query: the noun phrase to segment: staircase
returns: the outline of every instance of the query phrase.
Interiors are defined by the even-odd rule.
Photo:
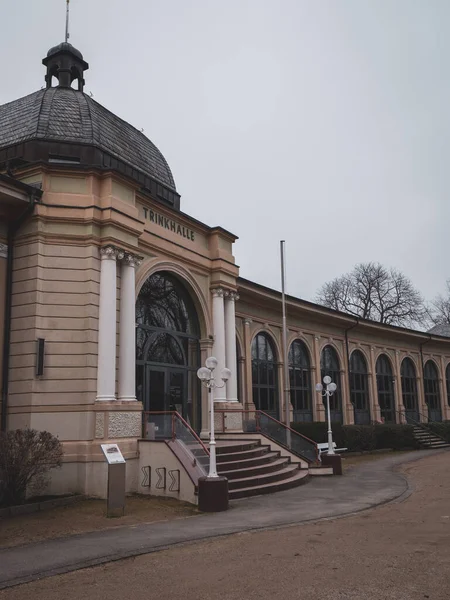
[[[435,434],[431,430],[418,426],[414,426],[414,437],[424,449],[434,449],[450,447],[450,444],[448,443],[442,438]]]
[[[294,462],[290,456],[283,456],[280,451],[271,451],[270,446],[262,444],[260,440],[248,440],[232,441],[224,440],[217,443],[216,449],[218,474],[227,477],[229,488],[229,499],[231,500],[286,490],[307,483],[309,476],[308,469],[302,469],[300,462]]]

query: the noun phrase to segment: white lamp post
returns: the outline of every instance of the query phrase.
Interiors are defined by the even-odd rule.
[[[231,371],[227,368],[222,369],[221,376],[223,383],[222,385],[218,385],[213,375],[218,363],[217,359],[214,357],[208,357],[205,362],[206,366],[198,369],[197,374],[203,385],[208,388],[208,392],[210,409],[210,461],[208,478],[218,478],[216,462],[216,445],[214,431],[214,388],[223,388],[231,375]]]
[[[327,406],[328,428],[328,455],[335,455],[333,444],[332,431],[331,425],[330,404],[330,398],[337,389],[337,385],[333,382],[329,376],[325,376],[323,379],[323,383],[325,384],[326,388],[320,383],[316,383],[316,391],[322,395],[322,396],[327,398]]]

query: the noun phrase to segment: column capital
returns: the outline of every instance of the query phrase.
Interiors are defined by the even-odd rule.
[[[248,318],[244,318],[243,321],[244,326],[250,326],[252,323],[253,322],[252,319]]]
[[[226,292],[225,291],[223,288],[219,287],[211,289],[211,290],[213,297],[224,297]]]
[[[0,258],[7,258],[8,254],[8,247],[6,244],[2,243],[0,243]]]
[[[102,261],[107,259],[116,261],[117,260],[121,260],[124,258],[125,252],[117,247],[111,245],[100,247],[100,254]]]
[[[237,292],[233,291],[225,291],[225,296],[227,300],[235,302],[235,301],[239,300],[239,296]]]
[[[142,264],[143,258],[142,256],[135,255],[131,253],[126,252],[124,255],[123,259],[123,263],[129,266],[137,268]]]

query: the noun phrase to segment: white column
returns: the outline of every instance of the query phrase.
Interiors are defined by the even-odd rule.
[[[224,307],[224,290],[221,288],[212,289],[213,299],[213,315],[214,337],[213,354],[219,363],[214,374],[216,379],[220,382],[221,373],[223,368],[225,368],[225,330]],[[226,401],[226,396],[225,387],[217,389],[213,399],[216,401]]]
[[[97,394],[96,401],[116,401],[115,391],[116,369],[116,260],[124,257],[123,252],[111,246],[100,248],[101,262],[100,287],[99,314],[98,349]]]
[[[230,292],[226,294],[225,305],[225,337],[226,359],[226,367],[231,370],[231,376],[226,385],[226,394],[228,402],[237,402],[237,369],[235,319],[235,301],[239,299],[238,295],[234,292]]]
[[[119,401],[136,401],[136,397],[135,393],[136,347],[135,334],[136,330],[135,307],[136,302],[135,295],[135,267],[139,266],[141,261],[136,257],[130,254],[126,254],[121,265],[121,287],[120,310],[119,337]]]

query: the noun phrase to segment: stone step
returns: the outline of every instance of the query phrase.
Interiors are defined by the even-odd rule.
[[[226,471],[222,469],[222,465],[219,465],[218,472],[219,474],[228,478],[229,480],[234,479],[239,479],[245,477],[249,477],[256,476],[276,471],[285,467],[290,464],[290,457],[281,457],[268,463],[264,463],[260,465],[252,466],[247,466],[241,469],[232,469]]]
[[[281,481],[288,479],[296,473],[299,469],[299,464],[292,464],[273,472],[256,476],[245,477],[240,479],[233,479],[229,481],[229,490],[231,491],[239,489],[260,486],[266,485]]]
[[[287,490],[303,484],[307,482],[309,478],[308,470],[304,469],[294,471],[293,475],[287,479],[263,485],[257,485],[229,491],[229,498],[232,500],[275,492]]]
[[[250,468],[254,467],[259,465],[268,464],[280,458],[280,452],[277,451],[275,452],[268,451],[263,454],[255,457],[251,457],[247,459],[237,460],[231,460],[231,459],[227,462],[218,462],[217,465],[219,471],[229,471]]]
[[[234,452],[230,452],[222,453],[217,455],[217,463],[231,462],[245,460],[251,458],[262,456],[268,452],[270,447],[267,445],[261,446],[256,447],[249,450]]]
[[[227,454],[232,454],[241,452],[246,451],[250,451],[258,447],[262,447],[259,440],[257,441],[252,441],[240,443],[223,441],[218,441],[216,447],[216,455]]]

